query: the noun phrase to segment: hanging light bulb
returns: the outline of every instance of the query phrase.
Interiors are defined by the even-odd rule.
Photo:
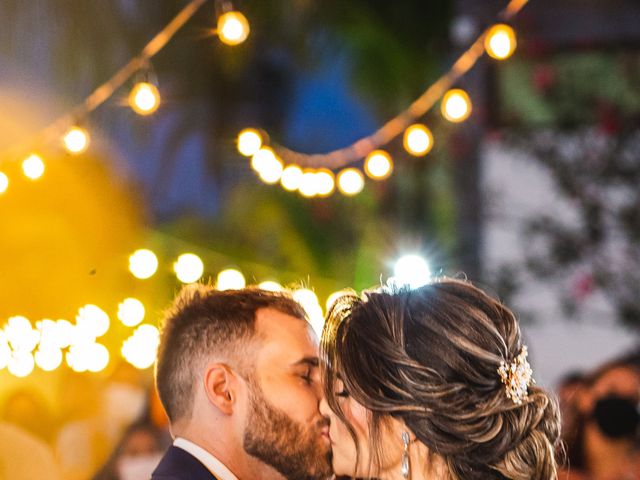
[[[249,34],[250,28],[247,18],[240,11],[230,11],[219,16],[217,24],[217,30],[220,40],[227,45],[234,46],[238,45],[245,41]]]
[[[505,24],[496,24],[491,27],[486,34],[485,39],[485,48],[488,54],[493,58],[499,60],[503,60],[509,58],[515,50],[517,45],[516,37],[513,28]]]
[[[451,122],[458,123],[464,121],[470,116],[472,109],[471,101],[467,93],[461,89],[452,89],[444,94],[441,106],[441,110],[444,117]]]
[[[310,169],[306,169],[303,173],[300,179],[300,183],[298,189],[301,195],[305,197],[310,198],[318,195],[318,184],[316,181],[315,176],[316,174],[314,170]]]
[[[9,179],[7,175],[2,172],[0,172],[0,194],[1,194],[5,193],[8,188],[9,184]]]
[[[280,180],[281,184],[283,188],[289,191],[293,191],[297,190],[300,186],[303,175],[303,171],[299,166],[295,165],[288,165],[283,171]]]
[[[38,154],[32,154],[22,162],[22,166],[23,172],[25,176],[32,180],[36,180],[40,178],[43,174],[45,170],[45,166],[43,160]]]
[[[391,174],[393,165],[391,157],[385,150],[374,150],[365,158],[365,171],[369,177],[375,180],[382,180],[388,178]]]
[[[429,129],[423,124],[413,124],[405,130],[403,143],[406,150],[411,154],[415,156],[422,156],[427,154],[433,148],[433,135]]]
[[[129,96],[129,103],[132,109],[137,113],[141,115],[149,115],[155,112],[158,108],[160,104],[160,94],[158,88],[150,82],[137,82]]]
[[[338,188],[343,194],[350,196],[356,195],[362,191],[364,187],[364,176],[361,171],[355,168],[348,168],[343,170],[339,173],[337,178]]]
[[[278,161],[276,157],[275,153],[272,148],[267,146],[264,146],[254,153],[251,160],[251,165],[254,170],[259,173],[264,170],[268,169],[273,163]]]
[[[276,156],[272,157],[269,160],[259,172],[259,176],[264,183],[270,184],[274,184],[280,181],[283,171],[284,167],[282,161]]]
[[[335,177],[332,171],[323,168],[316,171],[315,176],[315,180],[317,187],[317,195],[321,197],[326,197],[330,195],[334,192],[335,188]]]
[[[254,155],[262,146],[263,141],[261,136],[258,130],[252,128],[248,128],[243,130],[239,133],[238,138],[237,144],[238,150],[241,154],[248,157]]]
[[[67,131],[63,137],[63,146],[70,154],[80,154],[87,150],[90,142],[90,138],[87,130],[78,126],[73,126]]]

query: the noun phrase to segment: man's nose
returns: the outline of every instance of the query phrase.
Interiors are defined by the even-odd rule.
[[[330,410],[328,406],[328,404],[325,397],[323,395],[320,400],[319,406],[319,410],[322,416],[328,417],[329,415]]]

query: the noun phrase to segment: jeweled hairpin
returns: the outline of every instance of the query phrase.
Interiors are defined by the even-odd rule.
[[[520,353],[513,361],[508,364],[503,361],[497,370],[505,387],[507,397],[513,401],[516,405],[521,405],[524,399],[528,398],[528,387],[535,383],[533,376],[533,372],[527,358],[528,352],[527,347],[523,345]]]

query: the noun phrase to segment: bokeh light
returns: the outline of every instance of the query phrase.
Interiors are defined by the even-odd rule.
[[[305,288],[294,290],[293,294],[293,298],[303,307],[307,314],[311,326],[317,335],[320,336],[324,322],[324,315],[317,296],[312,290]]]
[[[415,156],[423,156],[430,152],[433,145],[433,134],[424,124],[413,124],[405,130],[403,142],[405,150]]]
[[[267,280],[269,281],[264,281],[262,282],[258,285],[261,289],[275,292],[284,290],[281,284],[275,281]]]
[[[32,327],[31,323],[26,317],[20,316],[14,316],[9,318],[4,328],[6,340],[14,351],[23,351],[30,352],[34,350],[40,339],[39,332]]]
[[[0,370],[6,368],[8,364],[11,357],[11,349],[5,335],[4,331],[0,329]]]
[[[158,330],[155,326],[148,324],[144,324],[139,326],[129,338],[124,341],[121,350],[122,355],[124,359],[138,369],[145,369],[150,367],[154,364],[160,339],[160,334]]]
[[[5,193],[8,188],[9,184],[9,180],[8,176],[4,173],[0,171],[0,194],[1,194]]]
[[[35,365],[34,356],[28,351],[20,351],[14,351],[11,356],[8,363],[8,371],[13,375],[20,378],[26,377],[33,372]]]
[[[282,161],[278,157],[274,156],[275,157],[269,159],[264,165],[259,172],[258,170],[259,176],[264,183],[270,184],[274,184],[280,181],[283,171],[284,167]]]
[[[160,102],[160,94],[158,88],[150,82],[138,82],[133,88],[129,96],[129,104],[135,112],[141,115],[149,115],[154,113],[159,108]]]
[[[246,281],[244,275],[238,270],[230,268],[222,271],[218,273],[216,284],[216,289],[221,290],[240,289],[245,287]]]
[[[301,195],[308,198],[315,197],[318,193],[318,184],[315,177],[315,171],[310,169],[306,169],[303,173],[300,180],[299,191]]]
[[[472,109],[471,101],[467,93],[461,89],[452,89],[445,93],[442,101],[441,108],[442,113],[445,118],[450,121],[456,123],[464,121],[470,116]]]
[[[230,11],[219,16],[217,24],[217,30],[220,40],[227,45],[234,46],[240,44],[246,40],[250,32],[250,28],[248,20],[241,12],[235,11]]]
[[[110,320],[108,314],[98,306],[91,304],[87,304],[79,309],[78,314],[76,317],[76,332],[79,336],[79,338],[88,339],[100,337],[108,331],[110,324]]]
[[[80,154],[87,150],[90,142],[90,138],[87,130],[77,126],[73,126],[67,131],[63,137],[63,146],[70,154]]]
[[[145,314],[145,308],[143,303],[139,300],[135,298],[125,298],[118,306],[117,316],[123,325],[130,327],[136,326],[143,321]]]
[[[370,178],[377,180],[382,180],[388,178],[391,174],[393,165],[391,157],[385,150],[374,150],[365,158],[365,171]]]
[[[299,166],[295,165],[288,165],[283,171],[280,180],[281,184],[283,188],[289,191],[293,191],[297,190],[300,186],[302,179],[303,175],[303,171]]]
[[[399,286],[407,285],[411,288],[417,288],[428,283],[431,279],[431,271],[429,265],[423,257],[413,254],[403,256],[399,259],[397,261],[394,268],[394,282]]]
[[[485,39],[485,48],[488,54],[494,59],[503,60],[508,58],[512,55],[516,48],[517,44],[515,32],[509,25],[503,24],[496,24],[491,27],[487,33]]]
[[[63,358],[62,349],[51,346],[44,347],[41,345],[36,352],[34,356],[36,365],[42,370],[47,371],[52,371],[58,368],[62,364]]]
[[[316,183],[316,187],[317,195],[321,197],[326,197],[330,195],[334,192],[335,188],[335,177],[332,171],[323,168],[316,171],[314,179]]]
[[[254,155],[262,146],[263,141],[260,132],[257,130],[252,128],[248,128],[242,130],[238,135],[237,146],[239,152],[243,155],[248,157]]]
[[[156,255],[151,250],[145,249],[139,249],[132,254],[129,258],[129,270],[137,279],[148,279],[156,273],[158,266],[158,260]]]
[[[40,178],[44,174],[45,168],[44,162],[40,156],[36,154],[30,154],[22,163],[22,168],[24,175],[28,178],[32,180],[36,180]]]
[[[183,283],[192,283],[198,281],[202,276],[204,272],[204,265],[202,260],[197,255],[190,253],[186,253],[179,256],[177,260],[173,265],[174,271],[178,279]]]
[[[338,188],[343,194],[350,196],[360,193],[364,187],[364,176],[361,171],[355,168],[348,168],[343,170],[339,173],[337,178]]]

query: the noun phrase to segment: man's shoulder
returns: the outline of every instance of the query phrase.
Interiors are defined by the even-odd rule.
[[[152,475],[152,480],[217,480],[201,462],[189,453],[179,447],[171,446],[167,451],[158,465]]]

